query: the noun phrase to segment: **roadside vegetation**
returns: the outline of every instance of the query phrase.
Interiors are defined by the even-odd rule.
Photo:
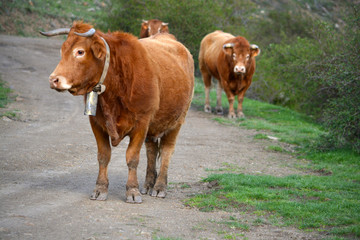
[[[6,84],[2,79],[0,75],[0,108],[4,108],[9,102],[10,101],[8,96],[11,92],[10,88],[6,86]]]
[[[7,111],[6,106],[13,101],[14,101],[16,96],[13,94],[11,89],[7,84],[4,80],[3,82],[1,75],[0,76],[0,117],[4,117],[2,116],[12,119],[16,119],[16,111]]]
[[[194,57],[196,70],[198,67],[198,52],[201,39],[208,33],[217,29],[244,36],[252,43],[256,43],[261,49],[253,82],[244,101],[244,112],[246,119],[232,120],[214,115],[214,120],[227,124],[259,130],[255,138],[259,141],[269,141],[269,135],[279,140],[269,146],[267,150],[289,153],[308,162],[299,161],[298,167],[310,174],[302,176],[275,177],[271,176],[239,174],[235,166],[224,166],[226,174],[211,174],[205,181],[217,181],[220,187],[190,199],[185,203],[205,211],[219,209],[250,212],[258,216],[252,225],[266,224],[292,225],[302,229],[320,231],[342,239],[360,238],[360,106],[360,6],[349,0],[342,1],[330,0],[305,0],[297,1],[251,0],[209,1],[197,0],[187,1],[165,0],[152,1],[70,0],[33,0],[29,1],[0,1],[0,33],[13,34],[24,36],[38,36],[38,31],[70,26],[73,20],[83,20],[91,23],[103,31],[113,31],[122,30],[138,36],[142,19],[157,18],[169,23],[170,32],[189,48]],[[198,69],[193,104],[202,111],[204,100],[203,84]],[[252,227],[233,218],[223,224],[244,231]],[[0,108],[6,105],[9,89],[0,80]],[[227,98],[223,94],[223,108],[228,108]],[[215,91],[211,90],[213,108],[215,104]],[[282,143],[291,144],[291,149],[284,148]]]
[[[360,239],[360,155],[351,149],[339,149],[320,151],[318,146],[323,136],[328,134],[323,127],[307,116],[286,108],[245,98],[243,106],[246,119],[230,120],[225,117],[218,117],[214,115],[214,120],[221,123],[254,129],[260,132],[253,137],[259,141],[268,141],[270,145],[267,150],[272,151],[285,152],[300,158],[296,168],[302,169],[307,175],[294,175],[283,177],[276,177],[268,175],[256,175],[242,174],[240,169],[235,166],[225,166],[217,171],[211,169],[211,175],[203,181],[218,186],[212,190],[197,195],[185,201],[188,206],[196,207],[203,211],[224,210],[232,212],[245,212],[254,214],[258,218],[252,223],[247,223],[248,227],[264,224],[273,224],[279,226],[287,226],[291,225],[307,231],[319,231],[324,234],[324,238],[334,239]],[[204,94],[199,80],[197,80],[194,99],[194,104],[200,108],[203,106]],[[215,107],[216,101],[216,92],[214,88],[210,93],[212,106]],[[291,151],[284,149],[280,143],[287,143],[293,145]],[[223,93],[223,108],[229,107]],[[270,140],[268,136],[275,137],[277,141]],[[231,220],[239,225],[243,223]],[[303,158],[309,160],[304,162]]]

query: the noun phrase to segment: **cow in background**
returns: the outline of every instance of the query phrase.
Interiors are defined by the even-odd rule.
[[[222,88],[224,90],[229,102],[229,118],[244,117],[242,105],[245,93],[250,86],[255,69],[255,58],[260,52],[259,46],[252,44],[251,46],[248,41],[243,37],[239,36],[236,37],[228,33],[220,31],[215,31],[205,36],[201,42],[199,57],[199,65],[205,87],[205,104],[204,108],[205,112],[211,112],[209,96],[211,84],[211,78],[214,77],[219,81],[217,85],[217,101],[216,110],[217,114],[223,114],[221,99]],[[237,112],[235,115],[234,106],[234,99],[237,94],[238,102]]]
[[[157,19],[154,19],[150,20],[141,20],[143,21],[141,26],[140,37],[138,38],[146,38],[154,35],[158,33],[169,33],[168,24],[169,23],[165,23]]]
[[[153,197],[165,198],[166,192],[169,162],[174,150],[177,137],[192,100],[194,84],[194,62],[191,54],[183,45],[172,37],[163,34],[139,40],[131,34],[120,32],[109,33],[105,34],[96,30],[90,25],[75,21],[71,29],[59,29],[47,32],[41,34],[48,36],[63,34],[68,35],[61,49],[61,60],[49,78],[50,87],[58,91],[68,91],[74,95],[88,95],[94,92],[99,93],[95,116],[89,116],[91,127],[97,143],[99,170],[95,188],[90,198],[94,200],[106,200],[108,193],[108,166],[111,156],[111,145],[116,147],[125,136],[129,136],[130,140],[126,152],[126,161],[128,168],[128,179],[126,185],[126,202],[133,203],[142,203],[141,194],[149,193]],[[140,194],[137,176],[137,167],[139,162],[140,150],[145,141],[147,160],[147,168],[144,186]],[[157,159],[161,159],[160,170],[157,174],[156,165]]]

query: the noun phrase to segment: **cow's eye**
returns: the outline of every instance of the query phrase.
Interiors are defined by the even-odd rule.
[[[250,56],[248,54],[246,57],[246,60],[249,60]]]
[[[236,54],[234,52],[232,56],[234,61],[235,59],[236,61]]]
[[[85,54],[85,50],[81,48],[77,48],[73,50],[73,53],[74,57],[83,57]]]

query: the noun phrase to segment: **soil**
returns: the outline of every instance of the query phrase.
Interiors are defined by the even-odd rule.
[[[211,119],[215,116],[201,112],[191,108],[179,137],[169,170],[169,187],[166,198],[162,199],[143,196],[143,204],[125,204],[125,185],[127,178],[127,170],[125,155],[128,139],[121,142],[119,146],[113,149],[112,158],[109,168],[109,195],[107,201],[90,201],[89,197],[94,187],[98,171],[96,145],[87,116],[83,115],[84,106],[82,97],[74,97],[67,93],[59,93],[49,88],[48,77],[60,60],[59,51],[64,38],[28,38],[0,35],[0,71],[3,80],[8,82],[17,99],[0,112],[16,112],[16,117],[0,117],[0,239],[154,239],[158,237],[176,239],[230,239],[278,239],[319,239],[323,237],[317,232],[305,232],[293,227],[283,227],[273,224],[268,220],[255,224],[256,215],[237,211],[227,212],[223,211],[205,212],[184,205],[184,200],[209,188],[201,180],[216,170],[230,167],[232,172],[251,174],[267,174],[278,176],[304,173],[294,167],[299,161],[290,155],[266,150],[266,146],[273,144],[272,140],[254,140],[255,131],[221,125]],[[234,229],[221,223],[228,220],[231,216],[248,225],[249,230]],[[141,185],[144,181],[146,161],[143,149],[137,175]]]

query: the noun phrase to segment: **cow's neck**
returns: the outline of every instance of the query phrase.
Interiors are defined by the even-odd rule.
[[[238,82],[244,80],[245,76],[245,74],[235,74],[234,72],[230,71],[229,75],[229,79],[228,77],[229,81],[233,82],[231,81],[233,81],[236,82],[234,81]]]
[[[109,86],[106,92],[99,96],[99,101],[100,109],[102,114],[103,120],[99,120],[100,123],[107,132],[111,139],[111,144],[116,147],[126,135],[131,131],[132,121],[133,120],[132,115],[127,108],[123,103],[123,99],[117,94],[118,92],[116,86],[109,85]]]

